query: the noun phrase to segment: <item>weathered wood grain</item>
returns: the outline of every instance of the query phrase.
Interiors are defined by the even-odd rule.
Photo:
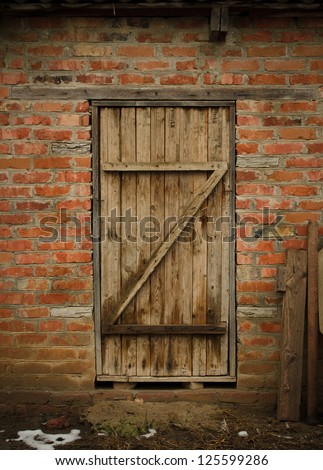
[[[282,314],[282,337],[281,350],[280,373],[278,392],[278,397],[277,416],[279,420],[296,421],[300,419],[301,388],[302,378],[303,347],[305,315],[306,295],[307,267],[307,252],[304,250],[295,250],[289,249],[287,253],[286,290],[283,301]]]

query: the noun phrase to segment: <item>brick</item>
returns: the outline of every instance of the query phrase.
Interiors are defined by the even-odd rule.
[[[271,253],[264,255],[262,255],[258,256],[258,264],[262,265],[281,264],[285,264],[286,260],[286,253],[284,252],[282,253]]]
[[[286,160],[286,167],[297,167],[312,168],[312,167],[316,168],[323,167],[323,160],[320,158],[304,157],[306,158],[300,157],[295,157]]]
[[[53,282],[53,290],[63,290],[74,291],[90,289],[92,288],[91,282],[85,279],[84,280],[76,279],[69,279],[65,280],[57,280]]]
[[[52,173],[46,172],[25,172],[23,173],[17,173],[12,176],[12,179],[13,183],[27,184],[44,183],[49,181],[52,177]]]
[[[30,215],[28,214],[8,214],[4,215],[0,215],[0,224],[17,225],[27,225],[25,224],[31,223],[32,219]],[[2,192],[0,189],[0,196]]]
[[[195,58],[194,60],[180,61],[176,62],[176,70],[181,71],[189,70],[193,70],[197,69],[197,62]]]
[[[323,76],[318,74],[300,74],[298,75],[294,75],[290,76],[289,80],[291,85],[302,84],[323,84]]]
[[[50,312],[48,308],[44,307],[27,307],[29,308],[23,307],[25,308],[19,308],[17,309],[17,313],[18,317],[23,318],[40,318],[49,317]]]
[[[112,84],[114,80],[113,76],[89,74],[82,74],[84,75],[79,75],[76,77],[76,81],[80,83],[84,83],[102,85]]]
[[[313,42],[315,37],[313,32],[307,31],[308,32],[302,31],[297,30],[295,31],[290,31],[282,32],[277,34],[277,41],[280,42],[287,43],[291,43],[295,42],[297,43],[308,42]]]
[[[30,158],[4,158],[0,160],[0,169],[30,169],[32,165],[32,162]]]
[[[42,332],[56,332],[63,331],[65,327],[65,323],[63,321],[55,320],[41,320],[39,323],[39,331]]]
[[[9,95],[9,87],[6,87],[0,86],[0,98],[7,98]]]
[[[11,239],[13,240],[0,240],[0,251],[5,251],[16,252],[20,251],[31,250],[33,245],[31,241],[27,240]]]
[[[48,102],[34,102],[33,107],[34,111],[39,112],[71,112],[72,110],[72,104],[68,102],[57,102],[52,101]]]
[[[274,337],[262,335],[263,336],[254,336],[248,337],[250,336],[244,336],[240,335],[240,341],[244,347],[258,347],[256,348],[262,347],[268,347],[276,345],[276,341]],[[246,371],[243,372],[246,373]]]
[[[239,365],[238,369],[239,373],[244,374],[252,375],[273,374],[278,371],[277,370],[277,365],[273,363],[259,363],[255,364],[249,363],[244,363]]]
[[[227,71],[256,71],[260,69],[260,64],[258,60],[236,59],[230,59],[232,60],[227,59],[222,61],[222,70]]]
[[[40,125],[48,126],[52,125],[52,120],[50,117],[46,116],[36,115],[32,115],[34,116],[17,117],[13,117],[12,120],[12,124],[15,125],[31,125],[29,126]]]
[[[53,254],[53,258],[55,262],[62,263],[84,263],[91,262],[92,258],[91,253],[83,252],[59,252]]]
[[[237,283],[237,291],[240,292],[263,292],[274,291],[275,285],[275,283],[271,281],[249,281],[241,282],[241,281]]]
[[[69,322],[66,327],[67,331],[89,331],[93,331],[93,323],[92,321],[88,322],[72,321],[74,322]]]
[[[237,103],[237,111],[247,111],[259,113],[269,112],[273,112],[274,110],[273,104],[271,102],[265,101],[243,100],[238,100]]]
[[[44,129],[40,129],[38,130],[34,130],[34,137],[39,140],[49,140],[62,141],[66,140],[68,141],[72,139],[72,131],[70,130],[62,130]]]
[[[249,85],[283,85],[287,83],[287,78],[286,76],[282,74],[278,75],[268,74],[259,74],[255,75],[252,75],[248,77],[248,81]]]
[[[48,262],[50,258],[49,255],[45,254],[31,253],[27,253],[29,254],[20,254],[16,255],[16,263],[19,264],[44,264]]]
[[[302,121],[301,118],[293,118],[285,116],[270,116],[268,117],[264,117],[262,120],[263,126],[284,126],[301,125]]]
[[[254,154],[258,153],[259,147],[260,146],[256,143],[237,143],[236,146],[237,154],[239,155],[250,154]]]
[[[244,43],[253,42],[263,42],[268,43],[272,41],[273,33],[272,31],[252,31],[254,32],[242,33],[241,35],[241,39]]]
[[[221,79],[221,84],[224,85],[242,85],[244,82],[244,75],[240,74],[228,73],[224,73],[226,74],[222,74]]]
[[[20,332],[35,331],[35,327],[34,323],[26,321],[20,320],[5,320],[0,322],[0,331]],[[16,294],[11,294],[12,298],[11,302],[8,302],[8,294],[0,294],[0,297],[4,304],[18,305],[22,302],[28,304],[33,303],[30,299],[34,300],[34,294],[20,294],[14,293]]]
[[[269,45],[267,46],[251,46],[247,48],[247,56],[252,57],[281,57],[286,56],[286,48],[285,46]]]
[[[304,178],[304,173],[299,171],[293,171],[277,170],[268,175],[268,180],[273,180],[279,182],[303,180]]]
[[[151,75],[140,74],[132,73],[129,73],[125,74],[121,74],[118,76],[118,80],[121,85],[132,84],[151,84],[155,83],[155,78]]]
[[[4,305],[19,305],[23,304],[30,305],[35,304],[35,298],[34,294],[30,293],[25,293],[11,292],[9,293],[1,293],[0,296],[1,303]],[[15,328],[14,323],[13,325],[9,325],[8,328]],[[1,330],[3,329],[5,325],[1,325]],[[30,330],[28,331],[34,331],[32,330],[34,329]],[[12,330],[7,330],[10,331],[14,331]]]
[[[287,186],[282,186],[281,185],[280,190],[283,195],[302,196],[309,196],[318,194],[319,191],[317,186],[296,185],[289,185]]]
[[[76,172],[71,171],[67,171],[65,172],[61,172],[57,174],[56,182],[77,183],[90,183],[91,181],[91,173],[89,172],[80,172],[82,171]]]
[[[29,128],[14,128],[10,129],[2,128],[4,129],[0,129],[0,138],[1,138],[5,140],[19,140],[23,139],[30,138],[30,136],[31,132]]]
[[[124,70],[128,68],[129,68],[129,64],[126,62],[119,61],[113,60],[99,59],[101,60],[92,60],[91,59],[89,69],[95,71],[99,71]]]
[[[318,201],[314,200],[304,200],[300,202],[299,202],[298,206],[302,209],[307,210],[323,210],[323,202],[322,200]]]
[[[21,333],[23,334],[19,334],[15,335],[15,341],[17,346],[27,346],[27,345],[31,347],[40,345],[41,344],[47,344],[48,342],[48,336],[47,334],[35,333]]]
[[[62,60],[53,60],[49,62],[48,66],[48,70],[55,71],[60,70],[75,71],[84,70],[86,66],[86,62],[82,60],[68,59],[64,59]]]
[[[92,343],[91,342],[91,336],[87,333],[81,332],[75,333],[70,332],[66,333],[63,333],[54,335],[53,333],[51,336],[51,344],[55,346],[87,346]]]
[[[197,55],[197,49],[196,47],[184,46],[167,46],[169,47],[164,47],[162,50],[163,55],[166,57],[177,57],[175,58],[182,57],[196,57]]]
[[[51,186],[36,186],[35,189],[35,193],[37,196],[50,197],[56,197],[65,195],[69,194],[71,188],[67,186],[64,186],[55,185]]]
[[[13,341],[14,339],[12,335],[2,334],[0,334],[0,350],[6,347],[12,347],[13,345]]]
[[[260,129],[254,130],[239,128],[238,132],[239,136],[240,139],[245,140],[263,140],[272,139],[274,136],[273,131]]]
[[[136,41],[140,43],[168,43],[172,42],[173,37],[172,33],[168,32],[156,34],[154,34],[150,32],[142,32],[136,35]]]
[[[112,54],[112,48],[113,47],[96,44],[78,44],[73,47],[73,55],[75,56],[90,57],[104,57],[111,56]],[[119,56],[119,54],[116,55]]]
[[[257,180],[259,177],[259,173],[254,171],[242,170],[237,170],[236,173],[236,180],[237,182],[246,181],[250,182],[251,181]]]
[[[35,158],[34,163],[35,169],[45,169],[66,168],[71,168],[73,163],[72,157],[68,157],[56,156],[54,157],[45,157]]]
[[[48,57],[46,56],[62,57],[64,54],[64,47],[62,46],[50,46],[43,45],[41,46],[31,46],[27,48],[27,54],[33,55],[35,56],[39,56]]]
[[[1,114],[0,112],[0,125],[9,125],[9,114]]]
[[[42,304],[46,305],[48,304],[53,305],[58,305],[70,303],[74,303],[76,299],[76,297],[66,293],[56,293],[50,292],[52,293],[43,294],[39,294],[39,303]]]
[[[22,72],[0,72],[0,84],[9,85],[11,85],[24,84],[28,82],[26,74]]]
[[[318,221],[322,218],[320,213],[306,212],[299,212],[297,213],[286,213],[285,217],[285,221],[287,222],[294,223],[305,223],[310,220],[317,221]]]
[[[30,143],[24,142],[26,143],[18,143],[13,145],[14,153],[20,155],[42,155],[47,153],[48,151],[48,146],[42,143],[35,143],[37,142]]]
[[[116,56],[119,57],[128,57],[132,58],[141,57],[154,57],[155,55],[155,48],[151,46],[135,45],[129,45],[125,46],[121,46],[117,48],[116,52]]]
[[[5,308],[1,308],[0,311],[0,318],[4,319],[13,318],[13,310],[11,309]]]
[[[0,253],[0,260],[1,264],[7,264],[12,262],[13,260],[13,254],[9,253]]]
[[[257,28],[282,28],[286,29],[292,26],[293,24],[293,19],[291,18],[277,17],[259,16],[254,19],[254,26]]]
[[[295,142],[291,143],[285,143],[265,144],[264,147],[264,152],[267,154],[279,155],[280,154],[284,155],[296,153],[300,153],[303,151],[304,145],[302,142]]]
[[[60,241],[45,243],[42,242],[37,244],[37,249],[46,251],[65,250],[70,250],[75,249],[76,245],[74,241],[71,240],[66,242]]]
[[[192,85],[197,83],[198,77],[194,76],[187,75],[175,74],[176,75],[172,75],[160,78],[160,83],[163,85],[187,85],[192,84]]]
[[[310,182],[313,181],[323,181],[323,171],[321,170],[313,170],[308,173],[308,178]]]
[[[293,56],[310,57],[314,57],[319,56],[317,57],[322,57],[323,53],[323,46],[319,45],[300,45],[293,47],[291,50],[291,55]]]
[[[20,211],[43,211],[49,209],[51,203],[47,202],[25,201],[27,202],[17,202],[16,205],[16,209]]]
[[[239,195],[244,195],[248,194],[257,195],[271,195],[275,194],[275,189],[274,187],[263,184],[238,184],[236,188],[236,194]]]
[[[307,140],[311,140],[316,139],[316,130],[312,128],[301,127],[301,128],[296,127],[288,128],[290,127],[286,127],[280,130],[280,134],[281,138],[288,140],[294,140],[298,139]],[[323,146],[322,144],[322,148],[323,150]]]
[[[286,102],[281,105],[281,111],[284,112],[290,112],[309,111],[316,111],[317,109],[317,104],[316,102],[312,102],[306,101],[308,102]]]
[[[289,59],[287,60],[267,60],[264,64],[265,70],[270,71],[286,71],[305,70],[305,60]]]

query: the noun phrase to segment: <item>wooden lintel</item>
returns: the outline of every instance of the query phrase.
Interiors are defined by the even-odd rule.
[[[79,99],[90,100],[99,106],[107,105],[104,100],[114,101],[116,106],[123,100],[127,101],[129,106],[136,106],[137,101],[142,100],[149,101],[149,106],[154,106],[156,102],[167,101],[164,105],[170,106],[174,103],[181,101],[219,100],[256,99],[312,100],[316,100],[316,89],[309,87],[296,87],[292,88],[283,86],[277,87],[237,87],[223,86],[214,88],[200,89],[189,88],[185,90],[174,88],[147,87],[143,88],[128,88],[99,86],[77,87],[51,87],[29,86],[18,86],[12,88],[9,98],[13,99],[32,100],[50,99],[55,100],[68,100]]]
[[[227,163],[223,162],[202,162],[198,163],[194,162],[189,162],[175,163],[171,162],[167,163],[143,163],[139,162],[131,163],[117,162],[112,163],[106,163],[102,165],[103,171],[124,172],[154,172],[177,171],[202,171],[227,170]]]
[[[119,325],[103,326],[102,331],[104,335],[154,335],[224,335],[227,331],[226,324],[222,322],[217,324],[195,325],[144,325],[140,324],[130,325]]]

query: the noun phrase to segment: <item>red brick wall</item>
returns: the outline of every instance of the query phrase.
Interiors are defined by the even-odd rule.
[[[93,388],[95,375],[92,309],[92,245],[89,237],[91,209],[91,124],[89,102],[73,100],[15,100],[11,98],[12,90],[23,85],[62,87],[105,86],[108,94],[109,86],[131,87],[170,86],[204,88],[241,85],[247,88],[261,86],[311,87],[316,91],[317,101],[268,100],[264,101],[238,99],[237,104],[237,167],[236,206],[238,215],[244,222],[284,216],[278,228],[284,240],[260,239],[250,244],[250,229],[240,229],[237,248],[238,391],[276,391],[278,376],[282,294],[276,291],[277,268],[285,262],[287,248],[306,248],[307,220],[322,222],[323,145],[322,141],[323,49],[323,21],[319,18],[280,18],[232,19],[226,43],[208,42],[208,18],[128,18],[6,18],[2,23],[0,54],[0,121],[1,125],[0,162],[0,248],[1,268],[0,353],[1,388],[8,389],[86,390]],[[62,241],[42,241],[44,223],[52,229],[62,222]],[[83,222],[79,228],[73,221],[75,216]],[[269,216],[263,209],[270,208]]]

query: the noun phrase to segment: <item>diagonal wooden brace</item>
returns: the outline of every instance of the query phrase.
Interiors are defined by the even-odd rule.
[[[187,206],[182,216],[178,220],[169,235],[165,238],[163,242],[150,259],[138,275],[120,300],[116,307],[113,311],[107,311],[106,301],[103,306],[103,325],[113,325],[118,319],[129,304],[145,283],[151,274],[159,264],[193,217],[197,212],[227,171],[228,167],[227,163],[223,163],[221,169],[215,170],[207,180],[205,184],[191,202]],[[179,221],[184,221],[180,223]]]

